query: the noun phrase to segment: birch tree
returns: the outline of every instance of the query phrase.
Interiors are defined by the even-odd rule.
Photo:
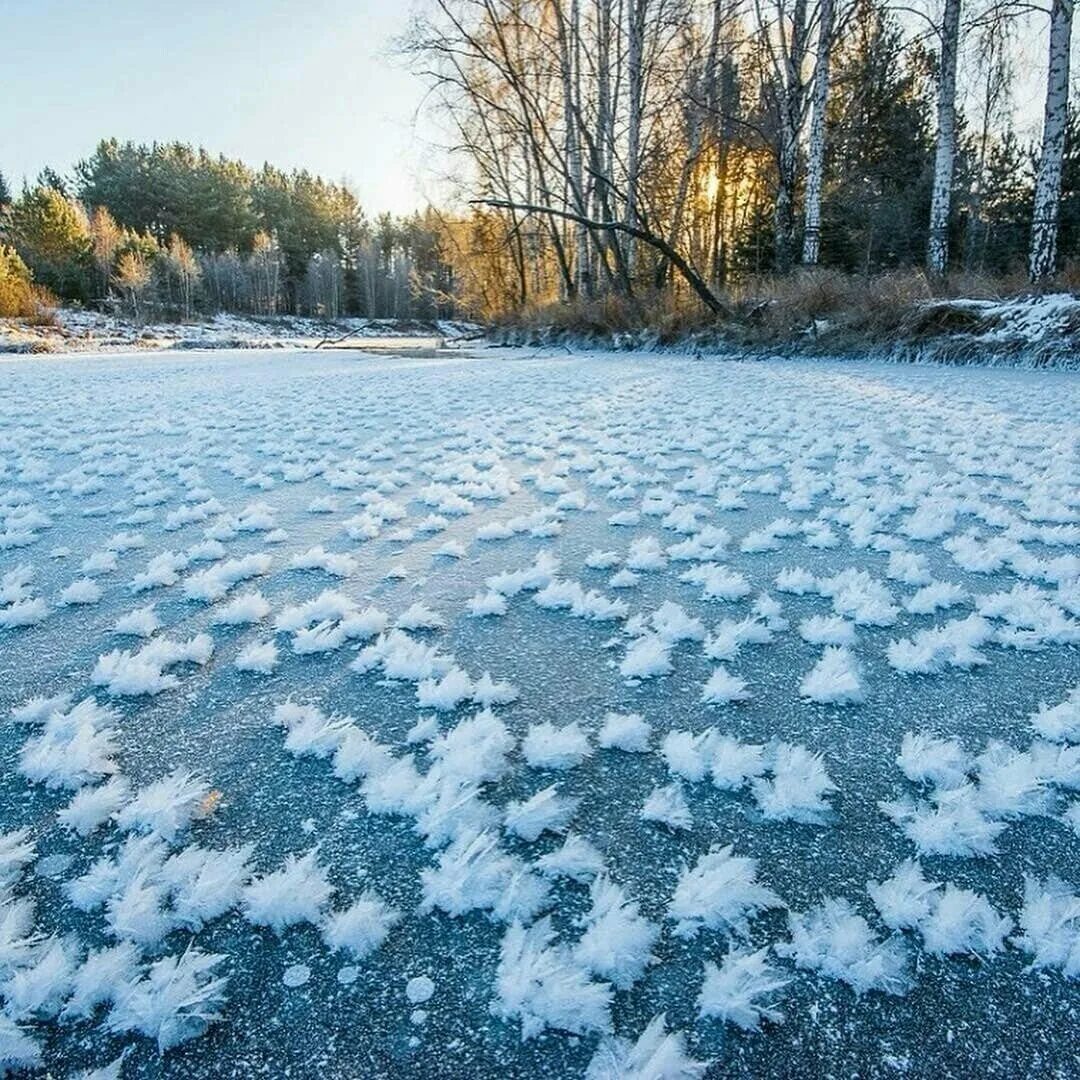
[[[808,39],[808,0],[776,0],[771,7],[764,6],[761,0],[754,1],[760,39],[771,70],[771,85],[768,92],[772,99],[777,129],[775,151],[777,179],[774,213],[774,256],[776,267],[781,273],[790,269],[794,255],[795,229],[795,200],[800,158],[800,144],[807,103],[805,73]]]
[[[1036,181],[1029,258],[1029,273],[1032,281],[1038,283],[1052,275],[1056,264],[1062,169],[1067,120],[1071,38],[1074,4],[1073,0],[1053,0],[1050,23],[1049,58],[1041,153]]]
[[[644,42],[649,0],[627,0],[627,70],[628,92],[626,208],[625,224],[632,228],[638,225],[639,188],[641,167],[641,145],[642,115],[644,107]],[[636,261],[636,238],[631,234],[628,243],[628,261],[632,274]]]
[[[956,150],[956,78],[960,30],[961,0],[945,0],[944,14],[940,30],[940,66],[937,101],[937,128],[927,254],[927,269],[932,276],[939,277],[945,274],[949,256],[948,235],[954,165]]]
[[[802,260],[804,265],[815,266],[819,262],[820,250],[821,196],[824,170],[826,112],[828,103],[831,52],[833,35],[834,7],[833,0],[821,0],[815,66],[812,90],[812,113],[807,155],[804,232]]]
[[[561,0],[555,0],[553,7],[558,29],[559,58],[563,100],[567,177],[573,205],[581,216],[588,214],[587,195],[584,178],[581,134],[580,71],[581,30],[579,0],[570,0],[569,12],[564,12]],[[579,222],[576,226],[575,259],[575,291],[577,295],[588,296],[592,293],[590,267],[591,254],[588,229]]]
[[[822,221],[832,222],[827,256],[837,265],[864,273],[921,263],[925,257],[938,274],[947,267],[950,196],[959,155],[958,52],[963,0],[946,0],[945,18],[935,19],[942,63],[930,64],[919,36],[881,0],[429,0],[413,34],[413,51],[448,119],[464,212],[451,247],[464,254],[474,244],[488,271],[455,264],[494,313],[614,294],[630,301],[624,310],[635,319],[657,303],[724,309],[722,290],[753,274],[786,271],[797,261],[813,266],[822,260]],[[983,172],[989,169],[1010,111],[994,104],[976,148]],[[976,207],[977,180],[965,169],[963,198]],[[933,200],[932,250],[927,249],[926,206]]]

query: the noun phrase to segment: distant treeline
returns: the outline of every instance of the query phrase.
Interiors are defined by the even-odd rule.
[[[49,169],[14,197],[0,176],[0,314],[20,314],[32,304],[31,287],[43,288],[60,300],[106,309],[122,308],[135,318],[185,318],[219,311],[265,315],[292,313],[331,317],[428,318],[452,315],[452,273],[440,253],[440,224],[433,212],[398,219],[385,214],[369,220],[350,189],[302,170],[287,173],[268,164],[259,169],[179,143],[144,145],[106,140],[66,178]]]

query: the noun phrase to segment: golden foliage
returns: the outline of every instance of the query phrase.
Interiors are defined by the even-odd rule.
[[[0,317],[17,317],[48,322],[53,320],[48,309],[56,304],[47,290],[34,285],[30,271],[14,249],[0,244]]]

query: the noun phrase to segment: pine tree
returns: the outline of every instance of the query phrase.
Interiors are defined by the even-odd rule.
[[[917,262],[925,249],[933,155],[931,120],[933,106],[925,54],[905,49],[902,34],[893,16],[873,0],[858,0],[846,35],[836,53],[835,76],[828,117],[826,182],[822,212],[822,261],[852,271],[870,272]]]
[[[1060,259],[1063,264],[1080,256],[1080,116],[1070,111],[1066,128],[1063,156],[1057,247]]]
[[[47,166],[40,171],[37,178],[36,186],[50,188],[58,193],[65,198],[69,198],[70,193],[68,185],[64,178],[53,168]]]
[[[1031,224],[1033,181],[1031,157],[1020,144],[1013,130],[1008,129],[989,150],[982,180],[981,210],[978,234],[972,243],[971,268],[981,272],[1002,273],[1019,269]]]

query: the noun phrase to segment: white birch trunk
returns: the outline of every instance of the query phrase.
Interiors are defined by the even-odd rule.
[[[1073,0],[1054,0],[1051,12],[1049,63],[1041,154],[1035,189],[1033,220],[1029,258],[1029,272],[1032,282],[1040,282],[1053,274],[1055,268],[1062,168],[1067,119],[1071,36],[1074,5]]]
[[[803,79],[803,66],[806,54],[807,36],[807,0],[793,0],[789,41],[783,42],[784,50],[780,67],[780,140],[777,164],[778,182],[774,216],[775,268],[782,273],[789,272],[794,259],[795,197],[799,166],[800,138],[804,116],[805,86]]]
[[[559,9],[559,37],[561,76],[563,93],[566,165],[572,207],[578,215],[586,216],[588,212],[584,182],[582,147],[578,124],[579,86],[577,76],[579,57],[580,21],[579,0],[570,0],[569,18]],[[588,296],[591,292],[590,262],[591,258],[589,235],[586,227],[579,223],[574,226],[574,278],[575,290],[579,296]]]
[[[804,236],[802,262],[809,267],[817,265],[820,254],[821,197],[823,180],[825,145],[825,127],[829,88],[829,71],[832,41],[834,8],[832,0],[821,0],[816,61],[812,93],[812,114],[807,155]]]
[[[948,232],[956,140],[956,76],[959,42],[961,0],[945,0],[941,37],[940,71],[937,106],[937,131],[927,254],[927,269],[932,276],[945,275],[948,263]]]
[[[612,30],[611,0],[595,0],[596,48],[596,126],[597,166],[604,175],[594,181],[594,219],[603,220],[607,212],[606,207],[610,201],[611,165],[613,158],[613,118],[610,65],[611,61],[610,39]]]
[[[644,80],[644,38],[648,0],[628,0],[627,7],[628,32],[627,41],[627,72],[628,94],[626,212],[625,217],[626,225],[638,226],[638,206],[641,159],[641,138]],[[631,237],[627,244],[627,259],[631,275],[635,269],[636,255],[636,244]]]

